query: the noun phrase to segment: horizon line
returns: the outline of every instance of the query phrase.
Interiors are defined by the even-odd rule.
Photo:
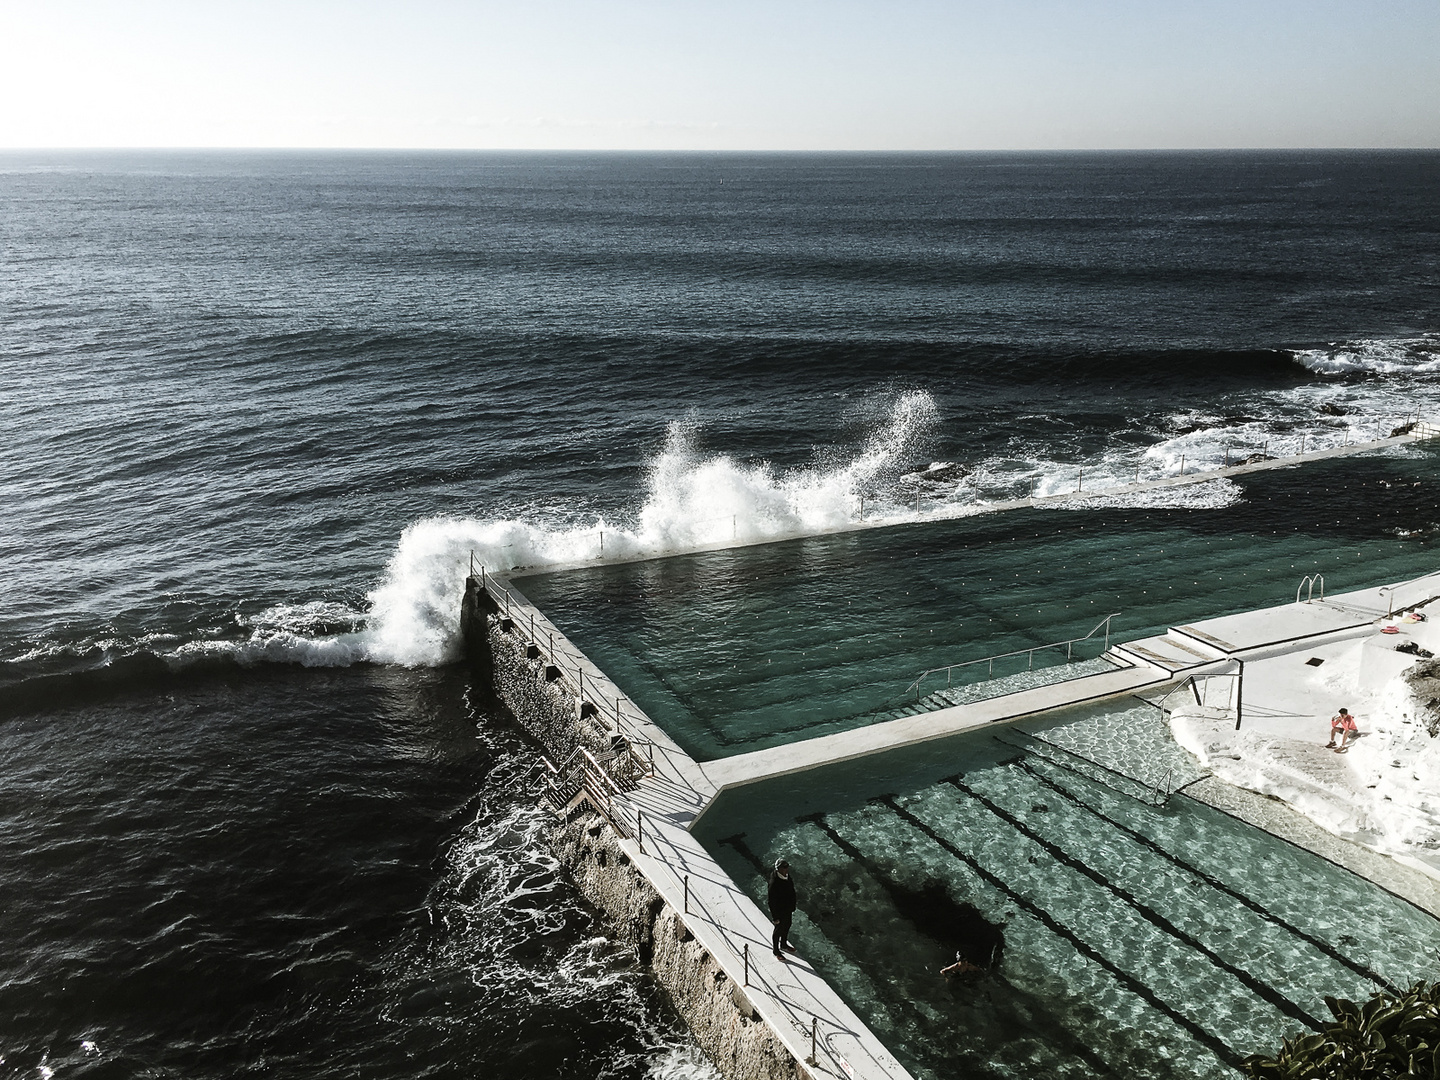
[[[570,147],[475,147],[363,145],[345,146],[252,144],[100,145],[27,146],[0,146],[0,153],[83,152],[217,152],[454,153],[603,154],[785,155],[949,155],[972,154],[1052,154],[1239,153],[1373,153],[1377,152],[1416,153],[1440,151],[1440,145],[1369,145],[1262,146],[1072,147],[908,148],[786,148],[740,148]]]

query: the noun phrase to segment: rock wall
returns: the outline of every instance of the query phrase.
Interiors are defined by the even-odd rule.
[[[550,836],[553,848],[584,897],[606,915],[617,938],[631,944],[662,986],[706,1053],[725,1076],[734,1080],[798,1080],[809,1075],[756,1014],[745,993],[688,931],[682,915],[667,904],[624,851],[615,832],[599,814],[588,809],[567,821],[558,821]],[[477,599],[470,606],[477,614],[467,623],[466,652],[473,657],[483,641],[485,655],[476,666],[477,676],[493,675],[495,691],[529,735],[541,745],[554,762],[563,761],[580,744],[597,751],[607,744],[609,731],[596,715],[582,719],[583,704],[566,683],[552,677],[546,662],[522,635],[508,628],[497,613],[483,614],[483,602]]]
[[[665,990],[701,1046],[723,1074],[735,1080],[796,1080],[808,1074],[754,1011],[743,988],[735,983],[686,928],[684,917],[662,899],[622,849],[614,833],[598,814],[588,813],[556,827],[551,836],[553,848],[586,898],[605,912],[619,937],[633,945]]]

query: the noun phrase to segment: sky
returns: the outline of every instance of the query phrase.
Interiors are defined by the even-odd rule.
[[[297,0],[287,2],[0,0],[0,147],[280,147],[714,150],[979,150],[1270,147],[1440,147],[1440,0],[1094,0],[1090,2],[807,2],[570,0],[382,3]]]

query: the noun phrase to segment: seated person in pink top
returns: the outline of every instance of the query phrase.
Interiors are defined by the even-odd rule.
[[[1334,748],[1336,753],[1346,752],[1348,742],[1359,734],[1353,715],[1348,712],[1347,708],[1341,707],[1337,716],[1332,717],[1330,741],[1326,744],[1326,748]],[[1335,740],[1337,731],[1340,735],[1340,742],[1338,748]]]

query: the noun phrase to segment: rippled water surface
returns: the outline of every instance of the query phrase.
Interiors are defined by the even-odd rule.
[[[621,590],[626,604],[576,630],[606,663],[654,648],[656,709],[686,654],[764,639],[782,678],[719,667],[686,691],[711,754],[773,727],[823,644],[827,681],[845,689],[806,720],[825,725],[887,705],[891,687],[959,649],[991,652],[1088,628],[1124,591],[1133,629],[1270,599],[1306,565],[1358,584],[1427,568],[1439,519],[1430,457],[1415,451],[1054,513],[951,519],[1015,494],[1089,490],[1223,462],[1386,435],[1413,413],[1440,414],[1440,159],[1433,154],[807,156],[6,152],[0,155],[0,565],[0,818],[0,1065],[8,1074],[686,1076],[705,1071],[653,987],[562,880],[538,843],[523,746],[506,719],[455,670],[458,589],[469,564],[540,568],[784,539],[743,558],[725,550],[581,584]],[[703,578],[744,633],[713,623],[682,641],[670,593]],[[937,630],[935,647],[892,649],[886,612],[902,627]],[[849,581],[860,623],[818,586],[829,573]],[[793,607],[790,624],[758,625],[764,599]],[[835,533],[860,521],[916,524],[873,534]],[[1025,1046],[1026,1020],[1012,1009],[995,1021]],[[935,586],[900,604],[906,573]]]

